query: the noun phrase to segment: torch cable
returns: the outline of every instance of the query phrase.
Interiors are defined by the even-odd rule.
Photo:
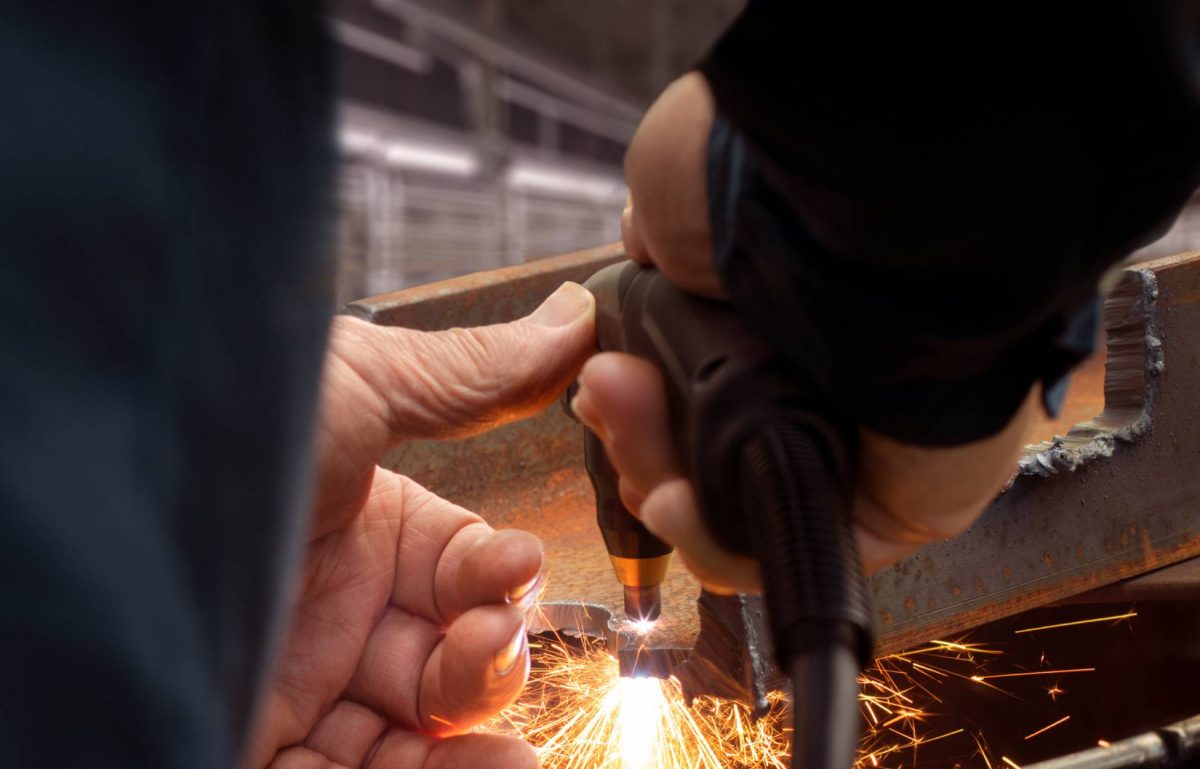
[[[806,769],[848,769],[853,765],[860,729],[857,705],[857,677],[871,658],[872,642],[866,585],[861,571],[849,515],[848,469],[837,466],[836,434],[814,420],[776,420],[764,424],[743,444],[738,469],[740,490],[761,563],[767,607],[778,664],[792,678],[794,729],[791,766]]]

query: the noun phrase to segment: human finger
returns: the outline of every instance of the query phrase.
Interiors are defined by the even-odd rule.
[[[516,606],[488,605],[469,610],[445,630],[427,620],[390,606],[367,638],[359,663],[343,695],[377,712],[393,723],[435,734],[458,734],[494,714],[518,696],[528,672],[528,647],[525,638],[524,611]]]
[[[483,766],[493,769],[535,769],[539,766],[536,755],[530,746],[517,738],[490,734],[470,734],[446,738],[396,728],[383,732],[361,761],[349,763],[333,756],[344,755],[335,751],[332,756],[303,744],[280,751],[270,765],[270,769],[388,769],[472,769]]]
[[[424,728],[418,705],[418,694],[425,667],[442,638],[443,629],[427,619],[393,607],[388,607],[368,635],[356,667],[342,696],[382,715],[390,722],[412,729]]]
[[[706,586],[718,592],[755,592],[760,586],[757,562],[724,549],[712,538],[700,514],[692,485],[685,477],[681,462],[671,438],[661,373],[648,362],[626,354],[604,353],[591,358],[580,373],[580,388],[572,407],[584,422],[601,436],[612,465],[620,475],[619,490],[623,502],[656,536],[675,547],[684,562]]]
[[[640,234],[635,225],[633,216],[632,197],[624,209],[621,216],[621,238],[625,253],[628,258],[640,264],[650,264],[650,258]]]
[[[391,600],[393,606],[445,625],[469,609],[485,603],[527,602],[536,593],[543,567],[543,550],[540,540],[531,534],[517,530],[496,531],[474,514],[435,495],[411,480],[405,479],[402,520],[395,553],[395,575]]]
[[[565,388],[594,347],[592,294],[581,286],[570,282],[564,284],[530,315],[509,323],[432,332],[377,326],[350,318],[339,318],[331,335],[331,355],[342,361],[373,395],[376,410],[373,415],[386,434],[377,437],[380,455],[389,444],[401,438],[460,438],[533,413],[548,405]]]
[[[504,603],[527,607],[536,599],[546,576],[542,541],[529,532],[513,529],[483,531],[478,526],[465,530],[448,545],[439,561],[435,581],[439,611],[443,618],[454,618],[478,605]]]
[[[334,764],[347,767],[358,767],[363,765],[387,729],[388,723],[383,717],[368,707],[348,700],[340,700],[318,722],[304,742],[304,747],[326,758]]]
[[[535,752],[528,744],[514,737],[488,734],[468,734],[442,739],[428,735],[401,730],[392,730],[384,738],[365,769],[473,769],[478,766],[493,769],[538,769],[538,760]]]
[[[658,484],[683,475],[682,464],[671,438],[662,376],[658,369],[647,361],[625,353],[601,353],[589,359],[580,372],[578,390],[571,407],[578,417],[601,438],[614,467],[628,487],[627,491],[644,496]]]
[[[529,671],[529,654],[523,611],[516,607],[489,605],[477,607],[465,613],[449,626],[443,639],[433,651],[424,668],[419,691],[418,713],[423,729],[436,734],[460,733],[494,715],[519,696]]]
[[[677,478],[659,485],[647,495],[641,506],[640,518],[649,531],[675,548],[689,570],[711,591],[721,593],[747,593],[761,591],[761,578],[758,561],[729,551],[716,542],[703,522],[692,484],[685,479]]]
[[[409,329],[381,327],[345,316],[334,318],[322,381],[317,451],[316,535],[338,527],[361,508],[381,455],[404,438],[450,438],[467,436],[540,411],[562,391],[594,348],[593,296],[578,284],[565,283],[529,316],[507,324],[427,333]]]

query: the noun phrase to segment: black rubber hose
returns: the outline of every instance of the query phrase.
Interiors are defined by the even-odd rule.
[[[806,769],[848,769],[853,765],[860,729],[857,676],[871,658],[872,643],[867,595],[848,512],[849,490],[844,468],[838,468],[828,434],[802,422],[767,424],[744,444],[739,466],[739,483],[761,563],[767,607],[779,669],[792,676],[794,730],[791,766]]]

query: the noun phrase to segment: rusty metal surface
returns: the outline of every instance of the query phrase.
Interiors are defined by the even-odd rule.
[[[1070,598],[1070,603],[1124,603],[1133,604],[1143,601],[1200,601],[1200,556],[1135,577],[1102,587]]]
[[[515,266],[486,271],[359,300],[346,305],[343,312],[382,325],[392,325],[423,330],[436,330],[459,326],[475,326],[509,321],[529,313],[564,281],[581,282],[599,269],[624,258],[622,247],[616,243],[596,248],[535,261]]]
[[[893,651],[1142,573],[1200,553],[1200,436],[1196,394],[1200,387],[1200,253],[1139,264],[1105,312],[1109,338],[1105,413],[1059,440],[1026,453],[1025,470],[970,531],[957,541],[934,546],[873,578],[880,652]],[[406,444],[390,454],[384,462],[499,525],[527,528],[545,539],[550,573],[546,597],[557,602],[586,600],[619,612],[623,599],[594,523],[591,490],[582,468],[580,429],[553,407],[537,417],[466,442]],[[578,280],[621,256],[618,246],[604,248],[410,290],[353,304],[348,311],[376,322],[430,329],[506,320],[525,314],[564,279]],[[664,615],[649,642],[666,647],[690,648],[700,626],[695,604],[699,587],[676,561],[664,587]],[[1090,416],[1097,411],[1098,364],[1076,380],[1064,416]],[[1040,438],[1063,432],[1063,423],[1039,425]]]
[[[1128,271],[1104,310],[1108,349],[1104,414],[1073,429],[1064,439],[1027,449],[1019,476],[966,534],[954,541],[932,546],[872,579],[881,651],[895,650],[1045,604],[1200,554],[1200,398],[1200,253],[1148,262]]]

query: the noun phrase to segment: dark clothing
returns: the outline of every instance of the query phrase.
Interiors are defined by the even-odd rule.
[[[325,226],[332,165],[329,55],[322,10],[314,1],[208,2],[204,3],[10,2],[0,4],[0,488],[0,765],[15,767],[186,767],[224,769],[235,765],[279,626],[307,518],[312,417],[332,298]]]
[[[738,308],[833,399],[864,425],[904,441],[935,445],[968,442],[994,433],[1006,423],[1036,380],[1053,396],[1064,374],[1091,351],[1095,332],[1097,280],[1106,268],[1165,231],[1200,180],[1200,104],[1196,4],[1132,1],[1085,4],[871,4],[753,0],[700,66],[714,92],[719,116],[708,146],[710,215],[718,268]]]

